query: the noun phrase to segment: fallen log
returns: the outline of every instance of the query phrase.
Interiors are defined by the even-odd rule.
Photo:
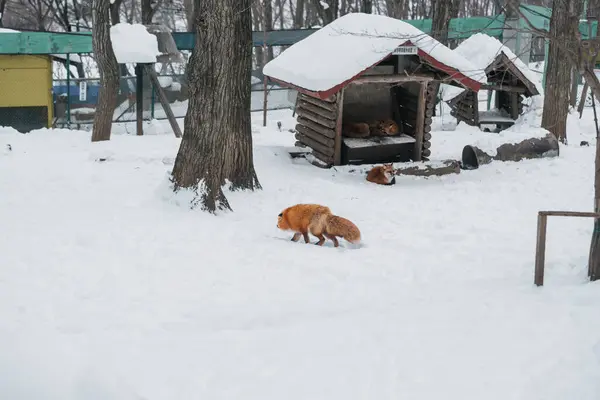
[[[420,162],[416,163],[412,163],[412,165],[402,166],[395,168],[395,175],[421,176],[427,177],[430,176],[439,176],[451,174],[460,174],[460,162],[456,160],[445,160],[442,161],[427,163]]]
[[[480,165],[489,164],[494,160],[503,161],[520,161],[524,159],[529,159],[553,157],[559,156],[559,143],[557,139],[553,134],[550,133],[545,136],[540,138],[529,138],[515,144],[511,143],[505,143],[498,147],[495,156],[490,155],[475,146],[468,145],[463,148],[462,157],[462,169],[477,169]]]

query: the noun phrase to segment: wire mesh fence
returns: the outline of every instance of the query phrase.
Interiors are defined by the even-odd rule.
[[[60,127],[89,125],[93,123],[99,92],[99,80],[95,78],[80,79],[76,78],[53,80],[53,95],[54,117],[53,126]],[[141,93],[136,90],[136,77],[121,77],[117,102],[117,106],[113,114],[113,123],[136,121],[138,96],[142,97],[143,116],[144,120],[159,120],[168,118],[159,99],[156,90],[147,77],[144,75]],[[182,118],[186,115],[188,100],[188,92],[184,75],[159,75],[160,85],[176,118]],[[268,110],[293,108],[295,103],[296,91],[269,83],[266,90],[267,94],[266,105]],[[263,83],[259,79],[252,77],[253,81],[251,85],[251,111],[258,111],[263,110],[265,93]]]

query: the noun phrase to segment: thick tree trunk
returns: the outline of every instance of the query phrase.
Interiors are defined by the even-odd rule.
[[[578,35],[579,16],[582,10],[582,2],[578,0],[554,0],[549,32],[550,36],[549,51],[547,59],[548,63],[546,70],[546,82],[544,104],[542,119],[542,127],[550,131],[563,143],[567,142],[566,124],[569,107],[569,96],[571,84],[571,63],[565,62],[568,58],[565,53],[573,46],[569,46]]]
[[[94,120],[92,136],[92,142],[106,140],[110,140],[113,113],[116,107],[119,81],[119,67],[112,46],[110,35],[110,27],[109,14],[110,0],[93,0],[92,21],[94,28],[92,32],[92,38],[93,50],[99,70],[100,80],[100,88]]]
[[[437,1],[433,3],[432,18],[432,25],[431,36],[443,44],[447,46],[449,41],[448,38],[449,25],[451,18],[455,17],[458,13],[460,4],[460,0],[448,0],[444,1]],[[440,84],[439,82],[431,82],[432,90],[437,94],[439,92]],[[435,106],[434,111],[435,113]]]
[[[151,24],[152,22],[153,17],[154,13],[154,9],[152,7],[152,0],[142,0],[141,3],[141,8],[142,24],[147,25]]]
[[[195,47],[188,62],[187,71],[189,87],[189,103],[184,122],[184,135],[174,166],[172,176],[175,191],[185,187],[195,191],[195,198],[191,204],[192,208],[197,206],[207,211],[231,209],[221,187],[229,180],[231,189],[260,189],[253,162],[250,110],[250,77],[251,69],[252,29],[250,6],[251,0],[194,0],[195,13],[194,26],[196,36]]]
[[[305,14],[305,0],[297,0],[296,5],[296,11],[294,17],[294,27],[295,29],[299,29],[303,27],[304,26]]]
[[[360,12],[365,13],[371,14],[373,11],[373,4],[372,0],[361,0],[360,6]]]

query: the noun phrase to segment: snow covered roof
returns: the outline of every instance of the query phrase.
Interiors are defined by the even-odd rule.
[[[157,56],[161,55],[158,46],[158,42],[156,36],[148,32],[146,26],[140,24],[118,23],[110,28],[110,33],[113,49],[119,64],[128,63],[153,63],[157,62]]]
[[[336,92],[363,72],[384,59],[400,46],[412,44],[418,48],[418,55],[435,67],[451,75],[456,82],[477,91],[480,85],[487,82],[485,74],[480,74],[471,62],[415,27],[405,22],[385,16],[352,12],[341,17],[304,39],[290,47],[264,66],[263,73],[273,79],[317,94],[321,97],[327,97]]]
[[[70,62],[77,63],[81,63],[82,61],[78,54],[70,54],[69,58]],[[6,28],[0,28],[0,34],[3,33],[20,33],[22,32],[17,30]],[[50,56],[55,58],[60,59],[66,60],[66,55],[64,54],[50,54]]]
[[[543,92],[543,87],[538,74],[533,71],[514,54],[510,49],[495,38],[483,33],[477,33],[462,42],[454,51],[455,52],[471,61],[477,69],[476,76],[485,76],[487,68],[494,64],[498,57],[503,54],[510,61],[525,80],[529,81],[524,83],[535,88],[535,91],[531,91],[530,95],[538,94]],[[443,90],[442,100],[447,101],[455,97],[463,91],[463,89],[445,86]]]

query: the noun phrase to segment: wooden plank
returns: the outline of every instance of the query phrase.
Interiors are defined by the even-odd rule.
[[[334,165],[341,165],[342,134],[343,102],[345,89],[343,89],[339,92],[337,102],[337,119],[335,133],[335,141],[334,150],[335,148],[334,157]]]
[[[145,64],[144,66],[147,74],[148,74],[155,89],[158,95],[159,99],[164,111],[176,137],[181,139],[182,133],[174,115],[165,93],[159,82],[157,74],[154,68],[154,64]]]
[[[298,97],[299,101],[303,101],[319,107],[331,112],[335,112],[336,108],[335,104],[328,103],[320,99],[314,98],[310,96],[300,93],[298,93]]]
[[[301,99],[298,108],[301,110],[305,110],[311,112],[320,116],[326,119],[333,121],[337,118],[335,112],[328,111],[324,109],[309,103]]]
[[[546,244],[547,220],[547,216],[541,212],[538,214],[537,233],[536,252],[535,261],[534,284],[537,286],[543,286],[544,276],[545,250]]]
[[[334,147],[329,147],[320,143],[313,139],[298,132],[295,135],[296,140],[297,140],[313,149],[318,151],[322,154],[332,157],[334,153]]]
[[[434,76],[419,74],[413,75],[377,75],[363,76],[354,80],[349,84],[359,85],[363,84],[376,83],[389,83],[412,82],[428,82],[434,80]]]
[[[427,84],[424,82],[422,82],[420,87],[419,96],[419,105],[417,113],[417,117],[415,131],[415,137],[416,141],[414,146],[413,159],[415,161],[421,161],[422,154],[423,150],[422,146],[424,133],[423,129],[425,122],[425,97],[427,88]]]
[[[297,110],[298,117],[302,117],[310,120],[317,124],[318,124],[326,128],[334,129],[336,126],[336,122],[322,117],[319,115],[311,112],[299,106]]]
[[[314,156],[325,163],[330,164],[334,164],[334,158],[330,156],[325,155],[321,153],[317,150],[313,149],[312,151],[312,155]]]
[[[327,147],[333,148],[335,144],[334,139],[329,138],[313,130],[308,127],[298,124],[296,126],[296,130],[303,135],[309,137],[309,138],[318,142]]]
[[[505,92],[524,93],[528,90],[522,87],[509,85],[499,84],[485,84],[483,85],[482,85],[480,90],[486,90],[503,91]]]
[[[600,218],[600,213],[588,212],[565,211],[540,211],[539,214],[547,216],[552,216],[575,217],[583,217]]]
[[[324,127],[319,124],[315,123],[312,121],[302,117],[303,116],[298,116],[297,120],[298,124],[303,125],[310,128],[315,131],[330,138],[335,138],[335,130]],[[296,131],[298,126],[299,125],[296,125]]]

